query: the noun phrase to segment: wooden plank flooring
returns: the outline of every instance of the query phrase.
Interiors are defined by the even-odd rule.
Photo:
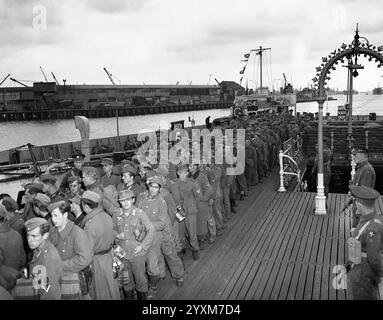
[[[183,257],[186,269],[184,286],[176,287],[174,281],[169,276],[159,284],[158,299],[170,299],[243,300],[266,300],[270,299],[307,300],[339,300],[352,299],[349,290],[333,289],[333,279],[335,278],[334,267],[345,263],[346,251],[345,245],[350,232],[351,220],[347,213],[339,213],[348,199],[347,194],[330,194],[327,201],[328,207],[328,215],[320,216],[314,215],[315,193],[277,192],[278,184],[278,174],[276,170],[270,177],[250,190],[249,197],[239,203],[238,212],[229,222],[226,232],[201,253],[200,261],[192,261],[190,251]],[[383,200],[379,199],[376,209],[383,210]]]

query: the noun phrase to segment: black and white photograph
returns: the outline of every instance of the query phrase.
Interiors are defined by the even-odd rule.
[[[342,0],[304,1],[228,0],[0,0],[0,300],[124,300],[137,301],[131,312],[140,318],[207,316],[239,319],[263,301],[383,300],[383,292],[383,31],[383,6],[379,0]]]

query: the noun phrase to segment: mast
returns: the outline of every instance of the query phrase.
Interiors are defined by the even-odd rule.
[[[260,56],[260,88],[262,88],[262,62],[263,52],[269,50],[271,50],[271,48],[262,48],[262,46],[260,46],[259,49],[253,49],[249,51],[253,51],[257,53],[256,54]]]

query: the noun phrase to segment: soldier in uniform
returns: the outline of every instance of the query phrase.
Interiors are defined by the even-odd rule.
[[[90,265],[92,261],[92,251],[89,240],[86,233],[78,226],[76,225],[68,218],[71,213],[71,209],[68,203],[64,201],[60,201],[51,204],[48,208],[51,214],[53,226],[50,231],[48,239],[57,249],[63,263],[63,275],[74,276],[74,279],[80,280],[79,273]],[[81,291],[79,285],[77,294],[73,291],[73,296],[67,298],[72,299],[80,298]]]
[[[60,280],[63,273],[62,268],[62,262],[58,251],[48,239],[50,227],[48,223],[44,218],[36,217],[25,222],[26,226],[28,243],[33,252],[33,256],[29,266],[29,275],[34,278],[36,277],[40,279],[40,283],[37,282],[39,287],[38,289],[41,300],[61,300],[61,289]]]
[[[48,195],[51,200],[51,202],[57,202],[61,200],[67,200],[66,196],[56,185],[57,178],[52,175],[48,174],[47,174],[40,176],[40,178],[39,178],[43,185],[43,192]]]
[[[119,300],[120,298],[119,290],[117,281],[114,278],[112,266],[113,262],[111,248],[114,242],[113,219],[103,210],[103,206],[99,205],[101,198],[99,194],[88,190],[84,192],[81,203],[83,210],[86,215],[82,221],[81,226],[88,236],[93,256],[91,267],[93,274],[92,283],[90,289],[90,295],[92,299],[99,300]]]
[[[113,160],[110,158],[103,158],[101,163],[103,167],[104,175],[101,176],[100,181],[103,187],[108,187],[106,186],[113,185],[115,188],[121,181],[120,177],[117,176],[113,174]]]
[[[124,284],[122,288],[125,300],[132,300],[134,296],[134,290],[136,290],[138,300],[146,300],[148,292],[148,280],[146,276],[146,268],[145,264],[148,256],[148,252],[153,240],[155,233],[155,228],[145,212],[133,205],[136,196],[132,190],[123,190],[119,192],[119,201],[122,207],[118,215],[114,216],[115,227],[117,232],[116,238],[117,244],[121,246],[126,255],[122,259],[125,269],[129,275],[129,280],[128,284]],[[147,233],[144,237],[141,235]]]
[[[76,176],[72,176],[68,178],[68,184],[70,191],[66,193],[66,197],[73,202],[80,204],[82,195],[84,191],[81,186],[81,178],[80,178]]]
[[[18,273],[15,271],[19,271],[25,266],[26,260],[26,255],[24,247],[23,242],[22,236],[16,231],[9,227],[7,223],[7,215],[4,206],[0,205],[0,265],[5,265],[5,266],[13,268],[16,274]],[[13,283],[16,279],[12,277],[8,282]]]
[[[183,275],[184,271],[183,264],[177,253],[172,235],[172,230],[169,216],[168,215],[166,202],[160,194],[162,182],[161,178],[158,176],[153,176],[147,180],[148,186],[148,190],[140,194],[137,201],[137,207],[141,209],[146,213],[153,224],[156,231],[153,242],[148,254],[148,263],[149,285],[150,286],[149,295],[154,295],[157,289],[157,285],[161,275],[161,270],[160,265],[161,255],[163,255],[169,267],[171,274],[176,280],[178,285],[183,285]]]
[[[65,192],[68,188],[68,181],[69,177],[76,177],[80,178],[80,182],[82,178],[82,171],[84,164],[85,155],[81,153],[77,153],[79,154],[75,154],[71,157],[73,157],[74,168],[73,168],[68,172],[65,175],[60,185],[60,189]],[[83,186],[82,184],[82,188],[85,188],[84,184]]]
[[[123,190],[132,190],[135,196],[135,200],[137,199],[138,195],[146,190],[145,186],[146,185],[137,183],[136,179],[135,179],[137,175],[137,169],[132,166],[133,165],[127,164],[123,166],[122,171],[122,182],[118,184],[117,189],[118,193],[119,192]]]
[[[204,250],[206,245],[208,233],[208,230],[211,238],[215,240],[216,232],[216,226],[215,221],[212,215],[212,208],[214,200],[213,197],[213,190],[211,185],[208,179],[207,175],[212,174],[213,176],[211,179],[214,180],[214,173],[212,172],[206,172],[207,170],[200,171],[198,164],[190,164],[189,167],[189,178],[190,178],[197,182],[202,196],[200,201],[198,201],[197,224],[197,236],[199,244],[199,249]]]
[[[375,187],[376,176],[375,171],[371,164],[369,163],[368,158],[368,154],[366,149],[362,147],[357,147],[352,150],[352,155],[356,164],[356,171],[353,178],[350,182],[350,186],[366,186],[371,188]],[[354,203],[352,208],[353,222],[353,228],[358,224],[360,217],[357,212],[355,204]]]
[[[378,285],[383,275],[383,267],[381,254],[383,247],[383,223],[380,215],[378,218],[375,208],[375,201],[381,196],[378,192],[370,187],[354,185],[350,187],[351,194],[354,196],[357,209],[361,215],[360,221],[356,228],[352,232],[352,237],[360,242],[361,246],[360,251],[356,252],[355,256],[360,258],[358,262],[354,261],[349,261],[346,267],[349,271],[347,279],[351,285],[354,300],[377,300]]]
[[[182,163],[177,169],[177,173],[180,177],[176,181],[176,185],[179,191],[174,196],[175,202],[185,215],[185,220],[180,225],[179,232],[179,237],[184,246],[186,246],[186,238],[188,241],[192,252],[193,260],[199,260],[199,249],[197,234],[197,221],[198,203],[202,198],[202,194],[197,182],[187,177],[188,175],[188,166]]]
[[[114,212],[118,211],[119,207],[118,200],[118,194],[115,186],[110,185],[104,188],[100,181],[100,175],[98,169],[93,167],[85,167],[83,171],[83,181],[88,191],[92,191],[100,195],[101,200],[99,203],[105,210],[110,216],[113,216]]]

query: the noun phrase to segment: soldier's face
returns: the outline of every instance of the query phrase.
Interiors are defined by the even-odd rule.
[[[37,227],[32,230],[27,232],[27,238],[28,244],[29,246],[32,250],[37,248],[43,243],[46,238],[47,240],[48,233],[44,234],[44,236],[41,235],[40,227]]]
[[[51,213],[52,223],[53,221],[54,226],[58,228],[59,229],[65,226],[67,222],[67,213],[62,214],[59,209],[60,208],[55,208]]]
[[[134,201],[134,198],[126,198],[128,199],[124,199],[119,201],[123,209],[130,209]]]
[[[127,172],[122,175],[122,179],[125,184],[130,184],[132,183],[134,179],[132,175],[128,172]]]
[[[83,164],[84,166],[84,161],[82,160],[77,160],[75,161],[74,162],[74,167],[79,170],[82,170]]]
[[[105,164],[104,163],[103,168],[104,173],[109,173],[111,172],[113,167],[112,165]]]
[[[179,177],[181,181],[185,181],[188,174],[188,171],[180,171],[182,172],[178,172]]]
[[[360,163],[364,161],[366,158],[365,154],[361,153],[357,153],[355,154],[354,155],[354,160],[356,163]]]
[[[155,196],[159,194],[160,188],[160,186],[156,183],[150,183],[148,187],[149,187],[149,193],[151,196]]]
[[[93,178],[88,176],[84,175],[82,179],[85,186],[88,186],[93,184],[94,182]]]
[[[77,194],[79,192],[80,188],[80,183],[77,181],[72,182],[70,185],[69,183],[69,187],[71,191],[73,194]]]

